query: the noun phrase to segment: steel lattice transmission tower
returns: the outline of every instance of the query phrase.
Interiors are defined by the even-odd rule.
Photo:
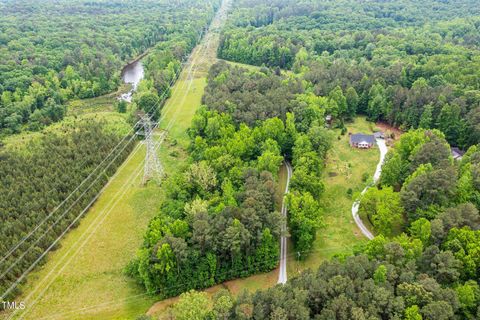
[[[152,179],[160,181],[163,175],[163,168],[157,156],[155,145],[155,140],[154,142],[153,136],[152,121],[148,115],[144,115],[142,118],[142,123],[144,130],[146,150],[146,156],[145,160],[144,169],[143,184],[145,184],[148,180]]]

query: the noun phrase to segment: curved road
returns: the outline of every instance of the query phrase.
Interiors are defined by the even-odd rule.
[[[286,220],[282,228],[281,244],[280,249],[280,267],[278,281],[277,283],[285,284],[287,281],[287,264],[286,266],[287,258],[287,238],[286,233],[287,223]],[[285,161],[285,164],[287,168],[287,181],[285,190],[285,194],[287,194],[289,189],[289,185],[292,174],[292,168],[289,162]],[[282,203],[281,213],[286,219],[287,215],[287,209],[285,203],[285,197]]]
[[[376,142],[380,151],[380,159],[373,177],[373,185],[379,180],[384,162],[385,157],[388,150],[384,139],[376,139]],[[374,235],[370,232],[361,219],[358,214],[359,207],[360,203],[360,199],[354,202],[352,209],[352,215],[357,225],[363,234],[370,240],[374,238]],[[368,185],[361,193],[363,195],[372,185]]]

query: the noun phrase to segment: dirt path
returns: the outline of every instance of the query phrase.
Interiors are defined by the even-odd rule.
[[[373,184],[377,183],[380,177],[386,154],[388,150],[384,139],[376,139],[377,145],[379,149],[380,153],[380,159],[373,177]],[[354,202],[352,209],[352,215],[355,222],[365,237],[369,239],[373,239],[375,237],[372,233],[365,225],[358,214],[360,202],[359,200]],[[363,195],[372,185],[368,185],[361,193]]]
[[[287,281],[287,238],[286,233],[287,229],[286,220],[285,223],[282,227],[282,233],[285,233],[281,237],[280,260],[280,265],[279,272],[278,283],[285,284]],[[285,192],[283,193],[287,194],[289,190],[289,185],[292,174],[292,168],[289,162],[285,162],[287,170],[287,178]],[[282,203],[281,214],[287,219],[287,209],[285,203],[285,197]]]

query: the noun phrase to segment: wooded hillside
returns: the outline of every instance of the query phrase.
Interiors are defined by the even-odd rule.
[[[384,120],[393,125],[405,128],[438,128],[444,132],[449,143],[465,148],[480,142],[480,86],[478,75],[480,71],[480,8],[474,0],[452,1],[439,1],[429,0],[420,2],[407,0],[390,2],[380,1],[292,1],[288,0],[268,1],[255,1],[246,0],[235,2],[235,9],[230,19],[230,25],[223,33],[218,55],[224,59],[251,64],[290,69],[296,73],[302,73],[311,83],[311,89],[318,95],[327,96],[339,90],[359,103],[331,111],[335,116],[348,119],[357,113],[366,114],[372,120]]]

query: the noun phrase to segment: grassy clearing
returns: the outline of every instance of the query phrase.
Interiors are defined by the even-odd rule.
[[[236,67],[248,69],[250,71],[257,71],[261,69],[261,67],[253,65],[245,64],[237,62],[230,61],[228,60],[223,60],[222,58],[222,61],[224,61],[229,64]]]
[[[25,294],[18,301],[25,301],[27,308],[16,315],[29,319],[97,319],[133,319],[146,312],[156,299],[146,295],[144,290],[131,279],[123,274],[124,267],[134,256],[142,241],[143,235],[150,220],[157,214],[164,195],[162,187],[153,182],[149,182],[146,187],[141,185],[143,162],[145,155],[145,146],[140,144],[138,152],[133,154],[118,171],[116,176],[84,218],[77,229],[73,230],[63,239],[61,248],[49,255],[47,263],[29,277],[24,289]],[[205,72],[214,61],[218,35],[207,35],[204,43],[196,48],[189,62],[172,90],[172,95],[163,108],[160,129],[155,135],[159,139],[161,131],[166,130],[167,138],[160,147],[158,153],[167,174],[172,175],[186,165],[188,138],[186,133],[196,109],[200,106],[204,88],[206,84]],[[72,112],[74,116],[88,115],[92,108],[101,113],[109,113],[107,96],[87,101],[83,101],[76,106]]]
[[[367,150],[352,149],[348,143],[348,135],[340,136],[340,130],[334,130],[342,139],[335,141],[326,165],[324,181],[325,185],[325,192],[321,199],[324,207],[324,220],[326,227],[318,230],[317,237],[314,250],[305,261],[298,262],[295,258],[292,242],[288,244],[289,255],[287,265],[289,279],[307,268],[316,268],[324,261],[336,254],[350,252],[352,246],[365,240],[356,226],[351,215],[351,208],[353,201],[347,194],[347,189],[352,188],[353,193],[362,191],[366,184],[362,179],[363,173],[368,172],[372,177],[378,160],[379,153],[377,149]],[[215,292],[223,288],[227,289],[235,296],[245,290],[252,292],[259,289],[263,289],[274,286],[278,279],[278,268],[268,273],[255,275],[245,278],[233,280],[204,290],[211,298]],[[147,314],[163,319],[169,319],[169,308],[179,299],[176,297],[155,303]],[[362,132],[366,133],[371,132],[374,126],[363,118],[357,118],[354,122],[347,125],[348,131],[353,133]],[[286,168],[282,166],[279,173],[279,181],[276,208],[280,210],[282,197],[285,188],[286,178]],[[330,172],[335,172],[336,176],[329,175]]]
[[[197,109],[200,105],[206,83],[206,77],[196,78],[191,80],[187,79],[179,79],[173,90],[178,90],[178,95],[182,95],[188,89],[188,94],[184,97],[176,98],[172,96],[165,106],[162,112],[166,117],[165,121],[162,121],[160,125],[160,129],[168,131],[168,136],[178,141],[180,145],[185,149],[188,145],[189,141],[186,129],[190,127],[191,121]],[[167,116],[171,116],[168,119]],[[171,125],[173,122],[175,125]]]
[[[341,136],[339,130],[334,130],[341,139],[335,141],[326,163],[324,182],[325,186],[325,191],[321,199],[324,210],[324,219],[325,227],[318,230],[314,248],[306,260],[300,262],[295,259],[295,253],[291,242],[289,246],[288,277],[291,277],[305,269],[318,267],[322,262],[337,254],[348,253],[354,245],[366,240],[362,235],[353,220],[351,212],[353,200],[347,193],[348,189],[352,189],[353,194],[361,191],[367,184],[361,179],[365,172],[372,177],[378,162],[379,153],[378,149],[362,150],[351,148],[348,142],[348,134]],[[348,133],[370,133],[375,126],[364,119],[359,117],[352,123],[347,124]]]
[[[225,62],[233,66],[246,69],[250,71],[260,71],[262,67],[259,66],[246,64],[232,61],[220,59],[220,60]],[[293,75],[293,72],[290,70],[285,69],[281,69],[282,74],[285,75],[290,76],[288,75]]]
[[[144,313],[156,299],[146,296],[143,289],[123,274],[123,268],[134,256],[142,241],[143,234],[151,218],[156,214],[163,198],[163,192],[161,187],[152,182],[145,187],[141,186],[142,165],[146,149],[141,145],[139,151],[127,160],[111,183],[85,217],[78,228],[70,232],[62,242],[62,247],[50,256],[47,263],[39,270],[30,276],[24,290],[27,294],[20,298],[27,300],[27,308],[24,313],[26,319],[40,319],[47,316],[53,319],[131,319]],[[159,155],[167,173],[171,174],[179,170],[186,157],[184,147],[187,142],[185,131],[189,125],[196,108],[200,105],[200,99],[205,82],[204,78],[194,80],[188,89],[186,79],[180,80],[173,90],[173,94],[163,111],[165,115],[162,126],[170,123],[174,124],[173,129],[168,132],[167,138],[159,150]],[[137,173],[140,173],[134,180],[128,180]],[[28,294],[33,292],[32,297],[28,299]]]
[[[112,132],[122,136],[128,134],[131,130],[131,125],[127,123],[127,115],[114,112],[104,112],[100,111],[86,114],[65,117],[62,121],[52,124],[37,132],[29,132],[27,131],[6,137],[2,142],[5,148],[10,150],[13,149],[21,150],[28,142],[33,141],[49,133],[63,134],[66,128],[70,127],[75,123],[91,120],[96,120],[105,123],[105,131]]]
[[[68,111],[67,115],[79,115],[100,112],[109,112],[114,111],[114,104],[119,96],[124,93],[128,92],[131,88],[131,84],[121,84],[117,90],[117,91],[109,93],[105,95],[94,98],[84,99],[79,99],[70,101],[68,105]]]

